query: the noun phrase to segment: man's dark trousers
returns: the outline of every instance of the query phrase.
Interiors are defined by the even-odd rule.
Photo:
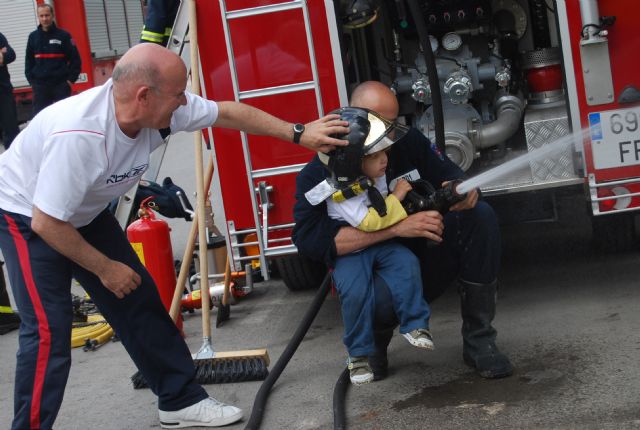
[[[108,257],[130,266],[142,277],[142,284],[124,299],[119,299],[102,285],[98,278],[54,250],[30,229],[31,218],[0,210],[0,242],[17,305],[22,319],[15,381],[13,429],[32,428],[50,429],[60,408],[71,362],[71,329],[73,313],[70,289],[72,277],[76,279],[89,294],[100,311],[120,337],[125,348],[159,399],[158,408],[169,411],[182,409],[209,396],[194,380],[195,370],[190,353],[179,332],[165,310],[153,281],[128,242],[125,235],[112,214],[105,210],[87,226],[79,229],[82,237]]]
[[[12,91],[0,88],[0,128],[3,132],[3,143],[6,149],[8,149],[10,145],[19,132],[17,121],[17,115],[14,95],[13,95]]]
[[[64,81],[58,84],[40,83],[32,83],[33,97],[33,116],[34,116],[43,109],[50,105],[71,95],[71,88],[68,82]]]

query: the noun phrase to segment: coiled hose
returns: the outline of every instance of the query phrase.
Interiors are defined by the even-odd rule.
[[[76,323],[73,325],[71,338],[71,347],[74,348],[88,345],[94,347],[102,344],[106,342],[114,336],[114,332],[110,325],[106,321],[102,315],[98,314],[92,314],[87,317],[87,322],[80,323]]]
[[[263,417],[268,396],[272,387],[275,383],[297,349],[319,311],[330,289],[331,272],[328,272],[324,279],[307,311],[293,336],[258,391],[255,398],[251,415],[244,430],[255,430],[259,429]],[[342,412],[344,416],[344,408]]]

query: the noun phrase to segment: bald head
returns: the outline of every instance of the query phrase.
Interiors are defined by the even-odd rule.
[[[350,106],[355,107],[365,108],[376,112],[386,119],[393,120],[397,118],[399,110],[399,106],[397,98],[390,88],[378,81],[366,81],[357,86],[353,91],[350,102]]]
[[[113,72],[112,76],[115,97],[122,100],[132,97],[138,87],[143,86],[161,88],[168,82],[178,79],[186,79],[186,68],[178,55],[159,45],[148,43],[141,43],[128,50],[118,62]]]

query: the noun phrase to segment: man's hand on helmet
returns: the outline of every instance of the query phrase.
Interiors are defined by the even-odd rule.
[[[348,123],[347,121],[340,120],[340,115],[334,114],[330,114],[312,122],[305,124],[305,129],[300,138],[300,145],[312,150],[327,153],[333,150],[337,146],[344,146],[348,144],[348,141],[335,138],[329,136],[345,134],[349,132]]]

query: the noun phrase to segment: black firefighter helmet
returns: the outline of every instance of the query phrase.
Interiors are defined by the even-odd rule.
[[[332,136],[336,138],[349,141],[348,145],[338,147],[327,154],[319,153],[319,158],[331,173],[330,182],[339,190],[349,187],[363,177],[362,166],[362,159],[366,156],[386,149],[405,135],[408,129],[404,126],[384,119],[377,113],[364,108],[344,107],[333,111],[330,113],[340,115],[340,119],[348,122],[349,133]]]

